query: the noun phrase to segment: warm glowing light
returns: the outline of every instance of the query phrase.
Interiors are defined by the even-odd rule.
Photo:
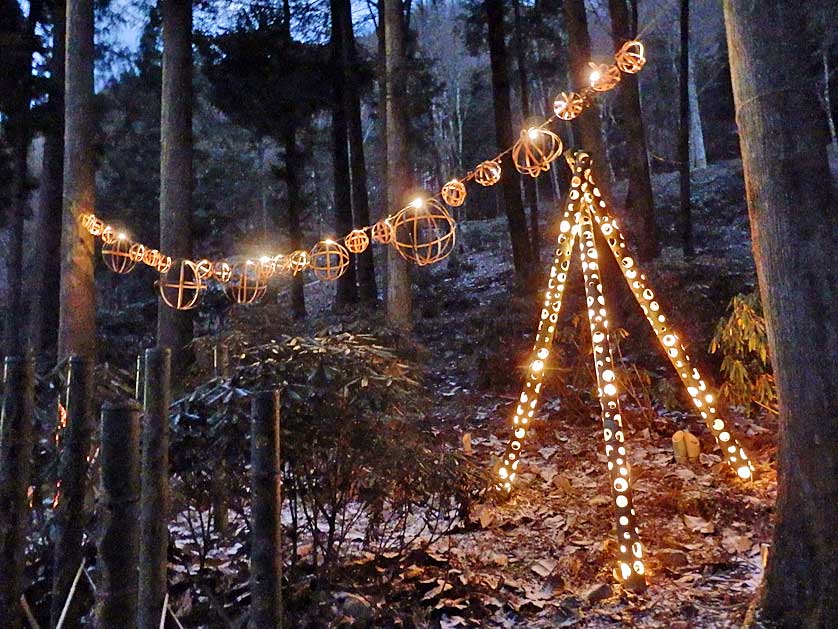
[[[424,204],[424,200],[421,197],[417,197],[411,202],[411,206],[417,209],[418,209],[422,208]]]
[[[602,78],[602,73],[598,70],[593,70],[590,75],[590,81],[592,85],[596,83]]]
[[[747,466],[742,466],[738,468],[737,473],[740,478],[745,479],[750,478],[752,474],[750,468],[746,465]]]

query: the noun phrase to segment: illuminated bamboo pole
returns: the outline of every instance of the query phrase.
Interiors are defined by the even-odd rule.
[[[614,369],[607,311],[602,287],[598,253],[596,248],[592,221],[587,195],[584,191],[579,223],[579,247],[585,287],[587,309],[592,339],[592,347],[602,419],[604,441],[611,486],[611,491],[617,514],[617,534],[619,549],[619,558],[616,574],[624,588],[634,590],[645,589],[645,567],[643,561],[643,550],[635,520],[636,513],[633,507],[629,464],[619,403],[619,392]]]
[[[727,462],[740,478],[749,479],[753,477],[754,468],[745,451],[718,414],[716,406],[717,398],[710,390],[698,371],[692,364],[680,337],[670,326],[652,290],[648,285],[646,276],[637,268],[636,261],[628,254],[625,239],[615,219],[611,217],[591,174],[591,159],[586,154],[580,153],[578,159],[585,180],[582,184],[583,193],[591,196],[591,208],[592,214],[616,259],[626,281],[663,348],[687,390],[697,410],[716,440]]]
[[[563,294],[566,284],[576,231],[573,204],[569,202],[562,216],[556,250],[550,272],[547,288],[528,368],[528,375],[518,401],[512,423],[513,434],[509,441],[503,458],[496,469],[497,481],[494,489],[507,493],[511,491],[517,471],[522,443],[537,407],[544,374],[546,361],[552,348]],[[570,199],[579,199],[581,180],[573,180],[570,195]]]

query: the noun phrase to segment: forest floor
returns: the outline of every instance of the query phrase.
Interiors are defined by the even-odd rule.
[[[620,346],[624,370],[637,376],[622,400],[641,537],[646,547],[648,590],[640,595],[621,591],[612,576],[615,554],[613,513],[590,362],[578,334],[581,310],[570,286],[565,323],[569,332],[547,379],[535,430],[528,436],[515,492],[508,502],[473,504],[468,525],[439,540],[423,556],[412,555],[388,588],[360,592],[369,608],[359,613],[355,597],[344,611],[344,621],[370,614],[386,626],[401,626],[413,608],[411,624],[453,627],[558,627],[562,626],[723,627],[741,625],[761,578],[763,555],[770,537],[775,488],[775,421],[771,416],[751,420],[727,415],[757,466],[756,480],[744,484],[722,462],[711,436],[689,405],[688,396],[677,393],[678,382],[628,293],[617,292],[615,310],[629,314],[617,323],[629,333]],[[435,406],[426,428],[453,445],[470,451],[474,463],[488,467],[503,453],[539,309],[536,294],[522,290],[509,297],[513,281],[510,256],[500,245],[506,222],[497,219],[461,225],[464,246],[455,269],[435,271],[419,278],[417,337],[428,351],[422,353]],[[753,289],[754,273],[739,162],[726,162],[695,173],[694,220],[698,255],[687,263],[676,249],[668,248],[647,271],[675,327],[685,333],[694,358],[710,382],[717,379],[719,359],[705,353],[714,327],[733,294]],[[655,183],[664,242],[675,242],[674,209],[677,205],[677,175],[659,175]],[[689,429],[701,439],[701,460],[685,466],[674,462],[670,436],[678,430]],[[558,211],[545,217],[543,266],[551,260]]]

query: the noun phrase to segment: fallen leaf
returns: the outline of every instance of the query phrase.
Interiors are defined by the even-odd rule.
[[[715,529],[713,523],[709,522],[698,516],[693,516],[684,514],[683,518],[686,525],[689,529],[695,532],[699,532],[705,534],[712,534]]]
[[[556,569],[557,561],[552,559],[546,558],[537,560],[531,567],[532,571],[542,577],[547,577]]]

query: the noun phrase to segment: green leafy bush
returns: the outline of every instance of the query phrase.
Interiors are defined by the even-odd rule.
[[[720,394],[727,403],[741,408],[746,415],[751,416],[757,408],[763,408],[773,413],[777,412],[776,389],[769,359],[769,351],[766,327],[758,292],[735,295],[728,308],[729,314],[718,321],[709,352],[722,354],[721,369],[725,379],[720,388]]]
[[[467,497],[464,468],[457,456],[421,429],[421,412],[426,405],[416,366],[402,360],[393,349],[382,344],[373,335],[331,331],[314,337],[283,337],[255,342],[240,333],[224,338],[235,363],[229,378],[210,378],[176,403],[173,418],[173,470],[178,476],[185,501],[203,510],[211,508],[215,471],[223,465],[230,490],[230,507],[246,515],[249,417],[249,398],[254,391],[281,388],[281,440],[284,512],[291,563],[315,572],[322,585],[329,584],[347,551],[387,555],[390,559],[411,547],[413,541],[430,542],[449,528]],[[197,355],[207,352],[220,339],[208,338],[196,342]]]

